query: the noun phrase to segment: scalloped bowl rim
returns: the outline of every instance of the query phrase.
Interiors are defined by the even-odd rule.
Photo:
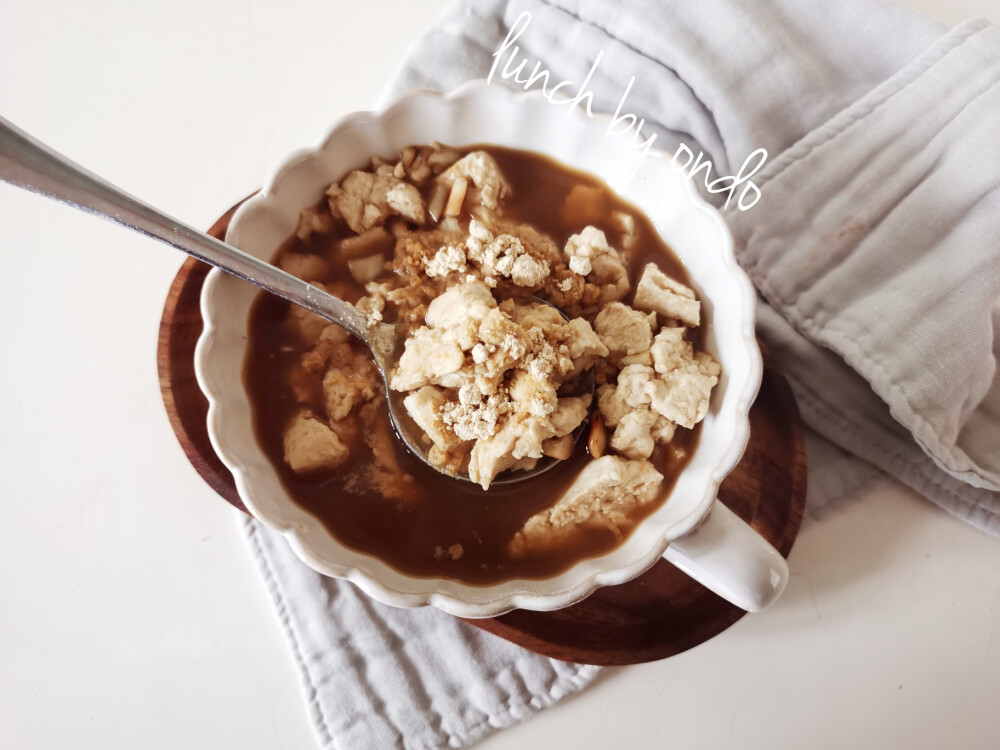
[[[726,350],[745,372],[737,391],[727,394],[724,408],[732,411],[731,440],[715,453],[701,496],[690,502],[693,510],[677,520],[656,522],[671,498],[638,525],[627,542],[604,554],[579,561],[562,573],[548,578],[510,580],[486,586],[471,585],[444,578],[419,577],[400,572],[379,559],[340,543],[317,519],[291,501],[271,467],[285,500],[275,508],[263,495],[262,485],[270,483],[260,459],[270,466],[254,438],[250,437],[257,454],[227,428],[235,389],[245,393],[240,376],[240,388],[232,389],[232,379],[218,374],[213,359],[228,342],[220,340],[219,296],[219,285],[237,281],[215,268],[209,273],[202,291],[201,306],[204,328],[195,348],[195,367],[198,383],[208,400],[208,432],[214,450],[233,475],[240,498],[254,517],[282,533],[297,556],[318,572],[351,581],[369,595],[386,604],[404,607],[430,605],[461,617],[491,617],[516,608],[550,611],[578,602],[600,586],[620,584],[642,573],[662,556],[670,541],[692,531],[708,513],[722,481],[740,460],[749,439],[749,410],[761,385],[762,363],[754,332],[756,291],[736,261],[732,236],[719,211],[705,201],[667,153],[653,149],[637,174],[655,168],[648,165],[666,161],[655,177],[680,181],[678,188],[691,207],[708,218],[716,233],[723,268],[738,297],[740,351]],[[543,101],[550,110],[555,108],[539,91],[519,92],[483,81],[472,81],[446,94],[427,90],[406,91],[375,110],[350,113],[336,122],[317,147],[298,150],[285,159],[261,192],[242,204],[232,218],[226,241],[241,247],[241,227],[270,208],[301,167],[320,161],[346,133],[390,122],[408,110],[432,105],[452,110],[468,107],[504,106],[527,111]],[[565,122],[578,131],[583,121],[590,130],[611,121],[610,114],[590,115],[577,110]],[[349,164],[328,178],[332,182],[357,165]],[[624,137],[601,133],[609,145]],[[257,468],[265,472],[263,480],[251,478]],[[645,545],[633,544],[642,529]],[[465,142],[497,142],[483,137]],[[713,393],[713,413],[717,394]]]

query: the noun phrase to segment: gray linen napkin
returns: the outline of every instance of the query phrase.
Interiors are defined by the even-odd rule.
[[[760,310],[760,325],[793,380],[804,415],[813,428],[980,528],[1000,536],[1000,385],[996,364],[1000,349],[1000,29],[980,21],[962,25],[910,65],[767,165],[758,183],[769,208],[759,215],[729,211],[729,223],[746,244],[739,260],[771,306]]]
[[[879,0],[806,4],[792,0],[702,0],[698,3],[582,0],[467,0],[454,3],[411,50],[386,95],[417,86],[445,90],[489,73],[495,52],[522,11],[531,12],[530,24],[517,41],[520,55],[551,70],[551,81],[583,81],[599,52],[605,53],[589,83],[595,111],[615,111],[629,78],[636,76],[623,110],[642,116],[658,147],[671,152],[681,143],[710,155],[718,175],[734,175],[752,151],[766,147],[772,159],[754,178],[763,195],[749,211],[728,208],[743,262],[763,294],[758,329],[795,387],[810,433],[811,502],[818,505],[887,471],[950,511],[1000,535],[1000,387],[995,380],[1000,326],[1000,41],[996,28],[975,21],[946,34],[935,24]],[[286,630],[323,748],[462,747],[585,686],[596,670],[537,657],[432,610],[400,611],[374,603],[347,583],[323,578],[305,568],[275,533],[246,520],[246,534]]]
[[[282,536],[246,516],[239,520],[273,601],[300,674],[321,748],[339,750],[405,748],[409,750],[465,747],[497,729],[508,726],[584,687],[596,673],[598,667],[571,664],[541,657],[431,608],[404,610],[380,604],[349,583],[318,575],[298,560]]]

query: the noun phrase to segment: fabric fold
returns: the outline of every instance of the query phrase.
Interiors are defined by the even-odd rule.
[[[324,577],[299,561],[281,534],[248,517],[239,519],[251,553],[261,572],[297,666],[322,748],[332,750],[427,750],[444,747],[464,747],[549,706],[586,686],[599,671],[599,667],[573,664],[539,656],[431,608],[403,610],[378,603],[346,581]]]
[[[1000,73],[1000,30],[983,21],[964,23],[895,76],[812,133],[764,169],[757,182],[766,198],[750,212],[730,211],[727,217],[742,246],[740,260],[769,304],[810,342],[837,353],[889,408],[891,415],[938,467],[969,487],[954,487],[960,494],[987,491],[981,502],[1000,507],[1000,388],[996,363],[1000,348]],[[828,410],[855,414],[859,396],[832,377],[823,357],[804,350],[801,376]],[[903,434],[875,445],[875,454],[900,453]],[[874,421],[868,413],[852,424],[854,433],[870,432]],[[931,497],[962,515],[962,506],[936,490]],[[906,483],[926,492],[927,483],[890,469]],[[856,441],[843,447],[872,460],[871,448],[862,450]]]
[[[764,340],[792,387],[803,421],[824,439],[848,452],[853,458],[853,466],[840,460],[838,470],[858,476],[866,475],[872,466],[897,479],[958,517],[990,533],[1000,534],[1000,499],[995,492],[970,486],[936,467],[901,424],[893,418],[886,404],[875,393],[867,382],[834,353],[813,344],[766,303],[758,304],[758,335]],[[831,467],[823,461],[829,450],[809,453],[810,502],[814,508],[836,499],[836,494],[821,494],[823,490],[834,493],[853,483],[848,476],[843,483],[832,483],[828,477]],[[838,398],[831,400],[824,384],[834,384]],[[816,371],[822,372],[823,380],[816,382]],[[822,476],[821,483],[813,480]]]

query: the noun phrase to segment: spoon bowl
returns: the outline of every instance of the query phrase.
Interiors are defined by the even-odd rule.
[[[376,362],[382,371],[391,422],[398,437],[406,446],[409,451],[434,470],[461,481],[479,485],[464,472],[449,474],[430,461],[428,450],[421,438],[423,434],[412,421],[403,403],[404,394],[388,387],[389,377],[402,348],[401,344],[398,349],[389,359],[379,362],[376,354]],[[515,484],[537,476],[559,464],[560,460],[547,456],[542,456],[531,469],[511,469],[500,472],[491,482],[490,487]],[[588,369],[583,373],[575,395],[591,394],[592,400],[595,390],[595,381],[592,369]],[[589,428],[590,422],[589,416],[571,433],[574,450],[584,432]],[[538,297],[532,297],[533,301],[545,304],[560,312],[564,319],[569,319],[563,312],[547,301]],[[384,328],[393,328],[388,325]]]

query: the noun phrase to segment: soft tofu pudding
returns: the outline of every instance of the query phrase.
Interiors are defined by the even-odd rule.
[[[317,516],[337,538],[410,574],[445,577],[482,584],[518,577],[546,577],[615,546],[666,498],[693,449],[721,368],[701,349],[700,306],[685,271],[645,217],[595,179],[535,154],[490,146],[454,148],[435,144],[406,148],[396,160],[373,159],[370,168],[352,172],[330,187],[320,202],[302,211],[296,233],[279,248],[275,261],[280,267],[359,306],[372,324],[399,323],[405,334],[405,348],[389,380],[422,435],[437,472],[410,454],[391,429],[380,378],[366,348],[339,327],[270,295],[261,295],[252,311],[245,374],[259,441],[295,502]],[[495,480],[535,466],[538,461],[557,461],[549,471],[521,482],[495,484]],[[450,478],[465,473],[475,484]]]

